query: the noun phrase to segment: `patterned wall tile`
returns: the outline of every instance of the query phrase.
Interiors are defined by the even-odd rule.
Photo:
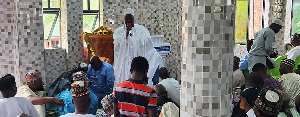
[[[45,74],[46,82],[49,84],[46,84],[46,87],[49,87],[51,83],[52,83],[63,73],[67,71],[67,58],[66,50],[64,49],[45,49]]]
[[[17,32],[18,51],[17,56],[18,54],[17,61],[18,69],[17,71],[21,82],[24,82],[25,80],[24,76],[29,70],[36,69],[41,71],[44,82],[45,81],[44,52],[44,32],[40,29],[43,29],[42,5],[42,1],[40,0],[19,0],[16,4],[17,12]]]
[[[199,0],[196,2],[193,0],[185,0],[183,4],[183,21],[182,30],[183,34],[182,45],[182,58],[181,81],[182,79],[180,112],[181,116],[189,116],[193,117],[200,116],[226,117],[230,116],[230,90],[233,70],[234,42],[234,31],[235,13],[234,15],[235,7],[235,0],[233,0],[229,3],[222,0]]]
[[[168,69],[172,77],[176,79],[180,80],[181,56],[181,28],[181,11],[182,1],[176,0],[177,1],[171,0],[125,0],[127,1],[121,0],[103,0],[103,13],[104,25],[114,30],[123,25],[124,19],[124,10],[127,8],[133,8],[135,11],[135,23],[143,25],[148,29],[151,35],[164,35],[164,42],[170,43],[172,47],[172,51],[167,57],[165,62]],[[154,22],[154,19],[158,21],[157,26]]]
[[[72,69],[76,67],[79,63],[83,62],[83,43],[82,39],[83,25],[83,4],[82,0],[62,0],[61,3],[61,34],[62,44],[62,48],[66,49],[67,55],[67,63],[68,69]]]
[[[15,76],[15,60],[15,51],[14,44],[16,40],[14,39],[15,35],[14,34],[16,26],[16,22],[15,3],[10,0],[2,0],[0,3],[0,36],[1,34],[0,43],[0,77],[4,76],[6,74],[11,74]]]

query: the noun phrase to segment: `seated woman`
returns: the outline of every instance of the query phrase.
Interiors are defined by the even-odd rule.
[[[252,110],[251,108],[243,97],[238,97],[240,98],[240,102],[239,104],[240,108],[246,111],[248,116],[249,117],[293,117],[299,117],[299,114],[291,109],[289,106],[289,101],[290,99],[287,94],[280,90],[276,89],[263,89],[260,94],[258,98],[257,98],[254,103],[254,107]]]

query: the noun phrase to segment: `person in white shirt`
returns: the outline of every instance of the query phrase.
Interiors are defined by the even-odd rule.
[[[160,67],[159,73],[159,77],[163,80],[158,83],[159,84],[160,84],[164,86],[166,88],[168,97],[172,99],[175,103],[179,105],[180,103],[180,94],[181,86],[178,81],[173,78],[170,78],[168,70],[164,67],[162,67],[161,69]]]
[[[294,48],[293,48],[288,52],[286,54],[288,59],[295,60],[300,54],[300,34],[294,34],[291,40],[291,44],[292,44]]]
[[[155,77],[155,74],[158,69],[159,64],[162,59],[161,57],[154,47],[151,38],[151,36],[147,28],[141,25],[135,24],[134,23],[134,10],[130,8],[127,8],[124,12],[125,16],[124,25],[115,30],[113,35],[114,41],[114,59],[115,85],[116,85],[123,82],[124,81],[128,80],[128,77],[131,77],[130,68],[131,64],[131,60],[135,57],[141,56],[146,58],[149,63],[149,69],[147,75],[148,79],[149,78],[147,83],[149,87],[153,88],[153,84],[154,85],[152,81],[154,81],[158,80],[158,77]]]
[[[3,99],[0,99],[0,117],[15,117],[22,114],[24,115],[24,114],[28,115],[32,117],[39,117],[39,114],[31,102],[26,99],[27,98],[21,97],[13,97],[16,95],[17,89],[15,79],[13,75],[7,74],[9,75],[6,75],[0,79],[0,89],[2,96],[3,94]]]
[[[78,80],[80,81],[75,81],[71,84],[72,96],[72,102],[74,103],[75,107],[75,113],[70,113],[60,116],[63,117],[96,117],[95,115],[89,114],[88,113],[88,109],[90,105],[91,101],[91,99],[89,93],[90,93],[88,85],[88,81],[86,80]],[[78,76],[78,77],[82,77],[79,73]],[[76,73],[75,75],[72,77],[76,77]]]

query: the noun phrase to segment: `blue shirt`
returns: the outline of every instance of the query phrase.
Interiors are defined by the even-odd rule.
[[[65,107],[63,108],[60,106],[58,106],[58,112],[59,116],[64,115],[68,113],[74,113],[75,111],[75,107],[73,103],[72,102],[72,91],[68,89],[60,93],[55,96],[56,98],[60,98],[64,101]],[[96,95],[94,93],[90,92],[91,103],[90,104],[88,111],[89,114],[93,114],[95,115],[97,111],[98,107],[98,99]]]
[[[245,55],[244,59],[241,60],[239,66],[241,71],[242,70],[248,70],[248,63],[249,53]]]
[[[96,94],[99,100],[100,99],[101,99],[107,95],[112,93],[113,92],[114,82],[115,79],[113,66],[110,64],[102,61],[103,63],[102,68],[101,66],[100,70],[96,71],[91,67],[91,65],[88,66],[88,69],[86,77],[89,79],[91,79],[93,82],[93,84],[89,87],[90,91]]]

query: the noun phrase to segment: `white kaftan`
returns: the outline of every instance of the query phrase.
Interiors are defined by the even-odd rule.
[[[146,58],[148,60],[149,64],[149,68],[147,76],[148,76],[148,86],[153,88],[153,86],[152,79],[157,69],[162,58],[161,57],[154,47],[152,43],[150,34],[148,30],[144,26],[136,24],[134,24],[134,26],[130,32],[130,33],[127,39],[126,38],[126,27],[122,26],[115,30],[113,37],[114,39],[114,64],[115,78],[115,82],[114,84],[116,85],[124,81],[125,81],[131,77],[130,71],[131,63],[132,59],[135,57],[141,56]]]
[[[12,97],[8,98],[0,99],[0,117],[15,117],[23,113],[29,115],[31,117],[38,117],[40,116],[36,109],[30,101],[23,97]]]

